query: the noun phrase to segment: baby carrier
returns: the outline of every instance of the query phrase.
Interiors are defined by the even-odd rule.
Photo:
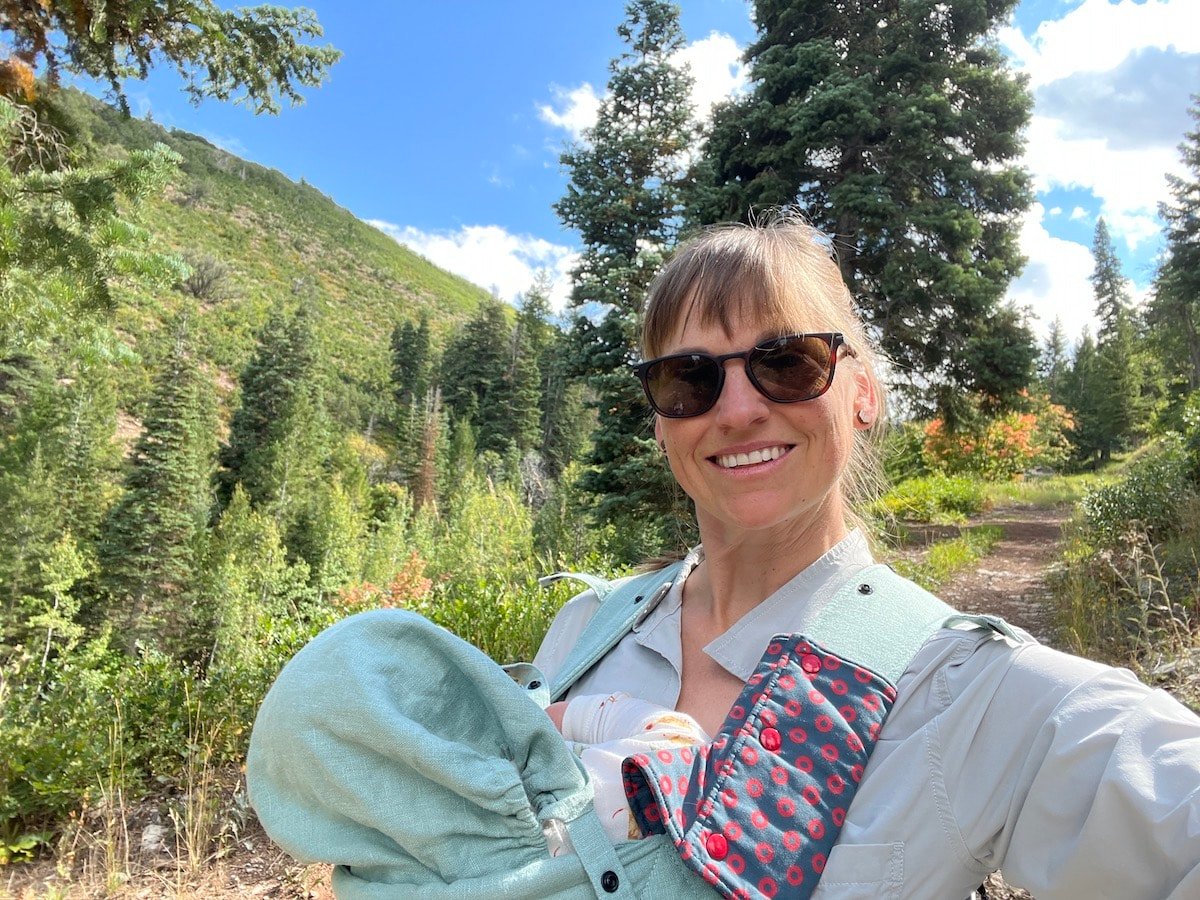
[[[321,633],[286,666],[260,707],[246,764],[250,799],[268,833],[283,849],[302,861],[332,862],[334,891],[341,900],[388,898],[643,898],[775,896],[808,897],[814,890],[895,694],[895,685],[923,642],[939,628],[964,623],[1014,634],[1006,624],[990,617],[963,616],[881,564],[864,570],[840,590],[806,634],[776,637],[711,745],[627,759],[623,771],[632,809],[647,838],[613,846],[595,814],[588,775],[541,709],[560,697],[665,596],[682,567],[678,564],[616,583],[575,575],[594,589],[602,602],[552,685],[529,664],[504,667],[510,677],[478,650],[411,612],[383,610],[352,616]],[[546,837],[560,836],[573,851],[551,856]]]

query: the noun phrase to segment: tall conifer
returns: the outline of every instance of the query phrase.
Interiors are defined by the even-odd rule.
[[[290,315],[276,307],[260,333],[258,348],[240,377],[241,401],[231,420],[229,438],[221,453],[222,500],[227,503],[235,485],[241,483],[256,509],[269,510],[286,535],[329,456],[329,429],[317,372],[318,350],[310,308],[306,305]]]
[[[1172,201],[1160,205],[1160,213],[1167,223],[1167,245],[1165,258],[1157,274],[1149,310],[1150,325],[1154,328],[1155,342],[1162,350],[1161,356],[1169,367],[1168,372],[1191,391],[1200,390],[1200,95],[1195,95],[1189,112],[1196,128],[1187,133],[1179,149],[1187,174],[1183,176],[1167,175]]]
[[[1127,444],[1139,422],[1143,378],[1135,347],[1135,330],[1127,282],[1124,277],[1105,220],[1099,218],[1095,229],[1093,251],[1095,266],[1091,279],[1096,300],[1096,314],[1100,323],[1097,336],[1097,383],[1096,412],[1098,416],[1096,449],[1102,461],[1108,459],[1113,451]]]
[[[554,206],[564,224],[579,231],[583,247],[571,300],[577,317],[573,338],[577,371],[587,376],[599,418],[588,469],[581,482],[597,499],[601,519],[626,518],[664,527],[673,539],[675,509],[669,475],[653,440],[651,418],[627,365],[636,358],[641,313],[647,288],[676,239],[681,222],[686,178],[681,162],[694,136],[689,98],[692,78],[671,63],[671,56],[684,45],[677,6],[660,0],[631,0],[618,33],[628,48],[610,63],[608,89],[593,126],[560,159],[571,175],[565,196]],[[648,545],[632,552],[653,552]]]
[[[759,35],[746,52],[753,83],[752,93],[717,110],[700,165],[692,217],[701,223],[750,217],[754,208],[794,204],[833,240],[842,273],[904,381],[912,373],[911,397],[919,406],[934,396],[944,408],[967,391],[986,392],[1031,375],[1034,339],[1019,315],[1003,315],[1002,298],[1023,263],[1017,244],[1019,217],[1030,201],[1027,175],[1017,164],[1031,101],[1022,81],[1009,71],[993,33],[1015,8],[1016,0],[981,3],[829,3],[824,0],[756,0],[753,12]],[[970,346],[970,337],[986,329],[994,337],[986,346]],[[929,384],[950,384],[952,389],[930,392]],[[1016,344],[1029,348],[1023,356],[1011,353]],[[990,351],[1009,348],[1001,358]]]
[[[101,546],[102,581],[108,595],[110,616],[130,646],[137,638],[186,655],[191,649],[180,645],[190,629],[196,564],[212,507],[211,479],[215,466],[217,426],[215,392],[212,382],[193,358],[184,323],[179,324],[169,352],[155,380],[154,390],[130,460],[124,493],[105,521]]]

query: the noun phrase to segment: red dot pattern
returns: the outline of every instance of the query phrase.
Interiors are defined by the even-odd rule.
[[[882,677],[844,660],[800,635],[774,638],[714,741],[707,745],[634,756],[624,761],[623,772],[631,807],[643,833],[666,833],[673,838],[683,861],[725,897],[810,897],[818,882],[895,696],[894,688]]]

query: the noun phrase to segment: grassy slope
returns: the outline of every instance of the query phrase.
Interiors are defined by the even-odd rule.
[[[291,306],[307,298],[315,302],[335,403],[344,418],[359,418],[354,407],[385,384],[389,372],[388,341],[393,326],[428,312],[434,332],[442,335],[468,318],[488,292],[438,268],[360,220],[308,184],[292,182],[281,173],[238,158],[187,132],[166,130],[152,122],[125,118],[117,111],[82,93],[64,90],[59,101],[98,154],[115,156],[162,141],[184,157],[180,174],[164,194],[129,212],[167,248],[189,259],[208,254],[231,267],[226,300],[203,305],[200,321],[193,324],[204,354],[228,377],[237,375],[253,349],[253,335],[276,302]],[[176,291],[161,291],[151,294],[133,292],[121,316],[119,325],[148,360],[156,356],[154,336],[163,320],[184,301]]]

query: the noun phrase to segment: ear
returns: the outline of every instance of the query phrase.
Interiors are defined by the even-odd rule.
[[[655,421],[655,440],[661,445],[664,439],[662,427],[662,417],[656,414],[654,417]]]
[[[869,430],[875,423],[879,415],[879,405],[878,394],[872,381],[860,367],[856,367],[854,378],[855,386],[854,409],[854,426],[856,430],[863,431]]]

